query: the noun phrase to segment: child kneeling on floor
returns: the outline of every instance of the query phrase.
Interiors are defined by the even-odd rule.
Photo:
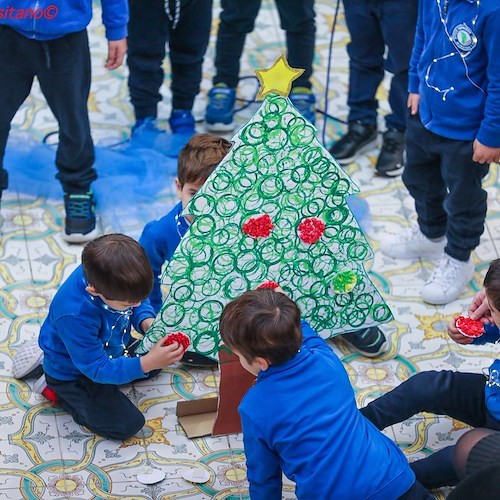
[[[120,234],[109,234],[86,244],[82,254],[82,263],[69,277],[58,290],[50,306],[48,315],[41,328],[39,339],[39,344],[44,353],[43,364],[47,385],[56,395],[58,404],[71,414],[77,423],[84,425],[97,434],[113,439],[124,440],[138,432],[146,422],[142,413],[120,390],[118,386],[147,377],[155,371],[179,361],[183,354],[183,347],[177,343],[165,346],[162,338],[145,356],[135,357],[133,353],[134,340],[130,335],[131,323],[138,332],[145,333],[151,325],[155,315],[148,298],[153,285],[153,274],[146,254],[142,247],[130,237]]]
[[[427,490],[417,483],[404,455],[397,445],[384,435],[358,411],[349,378],[341,362],[326,343],[305,321],[301,321],[298,306],[280,290],[259,289],[247,292],[226,306],[220,319],[220,333],[225,344],[234,351],[245,369],[257,376],[256,383],[245,395],[239,407],[243,431],[243,437],[251,499],[281,499],[282,485],[282,472],[296,483],[296,494],[299,499],[418,499],[431,498]]]

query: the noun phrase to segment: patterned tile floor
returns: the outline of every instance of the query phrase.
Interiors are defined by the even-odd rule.
[[[220,499],[249,498],[241,435],[188,440],[175,419],[176,401],[216,394],[218,373],[177,367],[165,371],[153,382],[142,382],[123,388],[145,414],[148,423],[141,434],[121,444],[94,436],[31,390],[32,384],[11,378],[11,356],[23,341],[36,337],[54,292],[79,262],[81,247],[67,245],[61,240],[62,200],[28,196],[20,190],[5,191],[1,208],[2,215],[0,260],[0,497],[9,499],[172,498]],[[373,279],[389,303],[396,319],[383,327],[391,342],[391,352],[376,361],[352,353],[339,341],[331,345],[345,363],[355,389],[359,405],[363,405],[420,370],[445,369],[479,372],[499,352],[488,348],[462,348],[446,339],[446,322],[451,315],[465,310],[472,296],[480,286],[489,261],[500,256],[500,206],[497,194],[498,165],[493,165],[485,184],[489,197],[488,225],[474,257],[476,268],[474,279],[460,299],[443,308],[423,304],[418,294],[433,265],[426,261],[394,262],[377,252],[385,232],[396,232],[415,218],[412,202],[401,181],[375,177],[372,170],[378,152],[374,150],[346,169],[361,189],[361,197],[367,201],[371,213],[367,233],[375,251],[375,259],[369,265]],[[97,4],[90,30],[93,72],[90,114],[95,141],[102,143],[126,139],[132,122],[132,112],[127,98],[126,67],[109,73],[102,66],[107,52]],[[401,445],[410,460],[426,455],[455,441],[467,428],[458,421],[426,414],[389,428],[386,432]],[[252,67],[268,67],[284,49],[284,38],[272,0],[263,0],[255,32],[249,36],[242,61],[242,75],[252,75]],[[346,118],[347,58],[345,48],[348,39],[342,9],[334,39],[328,94],[328,110],[337,117]],[[57,127],[36,84],[32,93],[14,119],[12,135],[26,133],[38,140]],[[321,110],[325,107],[325,88],[330,31],[334,13],[330,0],[317,0],[318,39],[313,80]],[[202,91],[196,102],[195,112],[201,119],[213,69],[216,22],[206,59]],[[147,465],[164,470],[167,479],[151,487],[138,483],[136,475]],[[211,474],[207,484],[192,485],[181,478],[182,469],[191,465],[202,467]],[[121,221],[129,234],[137,237],[152,212],[138,210],[134,217]],[[159,215],[175,202],[171,182],[150,204]],[[325,134],[328,146],[343,130],[337,121],[328,121]],[[160,119],[169,117],[169,89],[165,84]],[[381,112],[387,111],[387,78],[379,93]],[[246,79],[240,90],[242,96],[252,97],[254,82]],[[284,498],[295,498],[293,484],[285,481]],[[237,116],[243,124],[256,108],[252,106]],[[102,230],[117,229],[104,219]],[[318,120],[319,135],[323,132],[323,121]],[[445,491],[435,493],[444,499]]]

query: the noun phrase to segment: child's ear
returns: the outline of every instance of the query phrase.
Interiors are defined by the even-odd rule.
[[[88,284],[85,289],[88,292],[92,295],[96,296],[99,295],[99,291],[98,293],[96,289],[95,289],[93,285]]]
[[[182,187],[180,182],[178,178],[176,178],[175,181],[175,183],[177,191],[178,198],[181,199],[182,191]]]
[[[270,364],[265,358],[261,357],[258,357],[254,358],[254,360],[258,365],[261,371],[265,371],[269,368]]]

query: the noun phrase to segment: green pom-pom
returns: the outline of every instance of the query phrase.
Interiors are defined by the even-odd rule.
[[[357,280],[357,274],[351,270],[350,270],[337,274],[333,280],[333,288],[335,293],[340,294],[347,293],[351,291],[356,286]]]

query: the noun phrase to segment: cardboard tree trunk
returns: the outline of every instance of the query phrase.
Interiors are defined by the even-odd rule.
[[[178,402],[176,412],[180,424],[190,439],[207,435],[215,436],[242,432],[241,422],[238,412],[238,407],[245,393],[254,384],[256,377],[243,368],[237,356],[226,347],[222,346],[219,352],[220,380],[219,396]]]

